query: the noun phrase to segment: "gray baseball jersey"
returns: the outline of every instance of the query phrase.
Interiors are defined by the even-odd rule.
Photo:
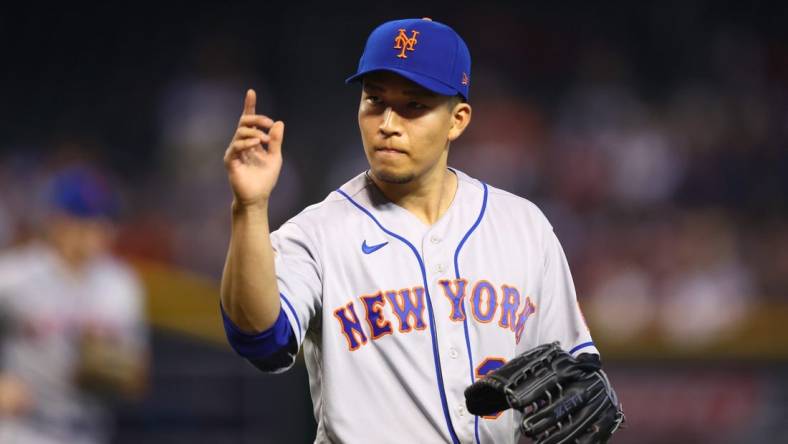
[[[493,417],[476,417],[465,411],[464,388],[520,353],[543,343],[558,341],[573,354],[597,352],[576,301],[575,290],[565,256],[550,224],[536,206],[527,200],[485,184],[453,169],[458,178],[458,190],[447,212],[432,226],[427,226],[408,211],[388,201],[364,174],[358,175],[316,205],[310,206],[271,234],[282,307],[305,354],[318,429],[316,442],[410,442],[515,443],[518,438],[516,413],[508,411]]]
[[[141,353],[146,347],[147,335],[143,322],[143,303],[140,283],[128,267],[109,257],[99,258],[84,268],[81,274],[75,274],[67,269],[60,258],[47,245],[35,244],[7,251],[0,256],[0,371],[20,379],[30,391],[33,399],[33,410],[24,416],[0,418],[0,442],[34,444],[64,443],[93,444],[107,441],[107,412],[102,402],[75,386],[75,373],[79,358],[79,342],[82,333],[87,329],[112,338],[118,344]]]

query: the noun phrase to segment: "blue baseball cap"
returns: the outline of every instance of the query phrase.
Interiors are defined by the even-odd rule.
[[[359,80],[368,73],[381,70],[396,73],[438,94],[449,96],[461,95],[467,102],[469,94],[471,60],[468,48],[464,41],[453,29],[446,25],[427,18],[390,21],[378,26],[369,36],[356,73],[347,79],[346,84]]]
[[[49,206],[53,209],[75,217],[84,218],[113,218],[118,215],[120,207],[119,199],[105,177],[89,167],[80,165],[68,167],[54,173],[48,184],[47,190]]]

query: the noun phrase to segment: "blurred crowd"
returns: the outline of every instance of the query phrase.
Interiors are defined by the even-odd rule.
[[[492,47],[474,62],[473,121],[466,134],[451,149],[450,164],[484,181],[537,202],[552,222],[570,258],[583,307],[598,323],[597,334],[626,340],[657,332],[683,346],[706,343],[731,333],[752,307],[763,301],[785,301],[788,275],[788,173],[788,50],[754,34],[723,29],[701,47],[708,53],[703,75],[670,76],[662,89],[652,74],[645,74],[612,42],[591,42],[571,52],[577,57],[570,76],[560,72],[564,66],[543,67],[533,82],[517,82],[518,68],[493,63],[512,49],[506,46]],[[186,68],[172,77],[159,95],[156,116],[156,161],[140,177],[120,177],[125,197],[125,217],[117,247],[125,255],[171,263],[215,278],[220,275],[229,233],[229,194],[221,158],[236,121],[245,88],[255,84],[261,93],[261,112],[286,116],[285,166],[271,203],[274,227],[318,199],[366,167],[353,113],[356,91],[338,83],[319,100],[352,112],[323,113],[315,120],[312,109],[290,103],[293,96],[265,86],[266,74],[236,59],[238,41],[227,36],[200,43]],[[8,245],[33,234],[38,209],[33,196],[47,170],[61,163],[113,149],[79,138],[37,150],[7,149],[0,163],[0,245]],[[537,83],[561,73],[566,81]]]
[[[629,340],[658,332],[674,346],[704,345],[733,334],[752,308],[772,300],[786,301],[788,266],[786,255],[788,171],[788,83],[785,72],[769,71],[787,60],[788,52],[769,54],[764,42],[746,38],[732,42],[729,34],[721,33],[713,44],[715,66],[705,79],[684,78],[656,98],[639,89],[626,59],[612,47],[589,47],[578,62],[578,76],[550,107],[508,92],[492,99],[481,97],[474,104],[475,119],[465,143],[454,156],[455,164],[484,179],[537,201],[552,221],[570,259],[583,308],[595,319],[595,334],[610,340]]]

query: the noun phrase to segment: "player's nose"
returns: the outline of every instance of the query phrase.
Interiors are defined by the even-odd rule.
[[[397,112],[391,107],[387,107],[383,115],[383,119],[379,127],[379,131],[386,137],[390,137],[396,135],[401,135],[401,128],[400,130],[401,119]]]

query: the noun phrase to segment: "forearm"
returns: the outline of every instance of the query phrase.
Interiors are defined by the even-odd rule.
[[[268,219],[268,207],[267,203],[255,206],[245,206],[234,203],[232,214],[232,232],[221,285],[221,302],[226,313],[237,327],[251,333],[263,331],[272,326],[279,315],[280,305],[274,263],[274,254],[271,243]]]

